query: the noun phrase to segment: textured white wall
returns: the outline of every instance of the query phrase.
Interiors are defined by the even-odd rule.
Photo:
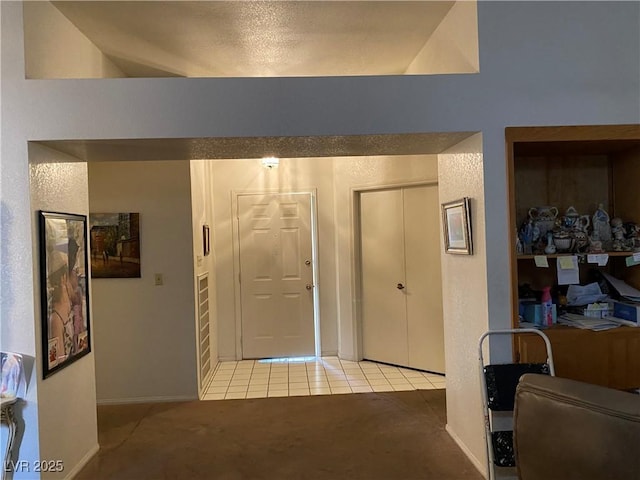
[[[316,190],[317,195],[319,303],[321,347],[323,354],[329,355],[338,353],[337,333],[336,292],[335,232],[334,216],[332,158],[301,158],[297,159],[281,159],[278,169],[268,169],[262,166],[259,160],[212,160],[212,173],[215,219],[213,239],[217,263],[217,288],[219,335],[219,354],[221,359],[231,359],[240,358],[241,352],[236,349],[236,329],[240,320],[237,314],[234,291],[238,287],[233,254],[233,224],[232,195],[239,193],[306,191]]]
[[[484,470],[485,445],[483,438],[482,408],[480,394],[480,382],[477,365],[477,340],[487,330],[488,320],[486,261],[484,188],[482,142],[482,136],[477,134],[438,156],[438,175],[440,202],[444,203],[467,197],[471,197],[471,210],[473,245],[473,256],[442,254],[443,305],[445,344],[445,361],[447,368],[447,428],[452,435],[463,447],[479,469]],[[444,253],[443,239],[441,248]]]
[[[198,275],[209,274],[209,325],[211,365],[211,373],[218,362],[218,342],[216,281],[216,251],[212,247],[209,255],[204,256],[203,245],[203,225],[208,225],[210,229],[210,238],[212,242],[215,229],[213,213],[212,172],[212,162],[204,160],[190,161],[191,197],[191,201],[194,273],[194,289],[195,317],[196,333],[199,328],[198,301]],[[198,367],[198,377],[199,395],[202,396],[200,371]],[[197,352],[199,357],[200,351],[198,347]]]
[[[194,292],[193,247],[190,184],[190,167],[188,161],[98,162],[88,164],[90,212],[140,212],[140,240],[141,278],[108,278],[92,279],[94,339],[95,343],[97,398],[102,403],[192,399],[197,397],[196,346]],[[154,286],[154,273],[163,274],[163,286]]]
[[[353,202],[355,189],[378,186],[408,184],[424,181],[437,181],[437,157],[433,155],[416,155],[412,156],[340,157],[334,160],[335,194],[335,212],[338,276],[339,347],[340,357],[352,360],[360,360],[362,356],[358,346],[359,340],[359,332],[355,313],[359,300],[356,295],[355,276],[360,273],[356,270],[354,254],[354,233],[353,228],[355,215]]]
[[[25,72],[26,78],[34,79],[49,78],[96,78],[125,77],[126,75],[117,67],[55,7],[48,1],[29,1],[24,3],[24,33],[26,64]]]
[[[40,362],[40,337],[36,327],[41,318],[35,316],[35,310],[39,304],[36,299],[34,279],[38,278],[36,269],[38,260],[35,215],[31,208],[30,197],[28,150],[21,118],[22,113],[15,103],[11,109],[7,98],[17,99],[21,94],[18,86],[21,79],[20,73],[24,71],[21,54],[22,42],[20,4],[15,15],[8,14],[4,5],[0,3],[1,63],[1,106],[0,195],[0,342],[2,351],[12,351],[22,353]],[[40,458],[38,384],[38,374],[35,370],[31,376],[24,404],[18,413],[24,418],[25,428],[20,446],[19,459],[32,464]],[[14,475],[15,480],[27,478],[32,475],[25,472],[19,472]],[[2,425],[2,440],[6,438],[6,426]],[[11,143],[10,138],[17,139]]]
[[[42,361],[41,346],[36,347],[38,354],[34,374],[38,381],[37,396],[40,437],[40,459],[50,459],[61,460],[65,467],[64,472],[50,472],[45,478],[65,478],[74,467],[87,461],[98,449],[96,407],[95,366],[94,362],[95,348],[95,335],[92,330],[93,352],[42,381]],[[29,150],[30,163],[32,229],[35,239],[38,232],[37,211],[42,210],[87,215],[89,210],[87,176],[87,164],[52,150],[32,144]],[[41,331],[40,290],[38,282],[35,282],[33,303],[36,311],[36,338],[40,339]],[[34,278],[40,278],[39,266],[34,267]],[[33,248],[34,258],[38,258],[38,248]],[[89,296],[91,303],[92,295],[91,288]],[[90,321],[94,324],[90,313]]]
[[[472,75],[240,79],[136,79],[24,81],[22,4],[1,1],[2,103],[1,184],[2,191],[1,302],[3,348],[34,352],[33,274],[23,268],[34,263],[33,236],[30,224],[28,159],[26,145],[28,139],[141,138],[338,135],[421,132],[482,131],[486,236],[486,267],[489,324],[493,329],[510,325],[509,285],[508,232],[504,127],[520,125],[570,125],[640,123],[638,99],[640,88],[640,32],[637,27],[640,10],[639,2],[519,2],[478,2],[480,73]],[[30,434],[24,437],[20,455],[37,451],[37,438]],[[475,384],[448,395],[458,398],[480,396]],[[454,410],[448,423],[463,421],[482,422],[472,411],[458,419]],[[474,437],[460,437],[465,445],[479,441]],[[468,343],[476,342],[475,332],[468,332]],[[468,370],[476,369],[475,360]]]

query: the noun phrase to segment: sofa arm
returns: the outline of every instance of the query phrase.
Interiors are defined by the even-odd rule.
[[[514,446],[518,478],[522,480],[569,480],[640,479],[640,396],[599,386],[556,377],[526,373],[517,386],[514,413]]]

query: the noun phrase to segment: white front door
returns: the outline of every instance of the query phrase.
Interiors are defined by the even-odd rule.
[[[314,293],[311,230],[311,195],[307,193],[295,194],[238,195],[242,341],[242,358],[269,358],[314,355],[315,350],[313,297]]]

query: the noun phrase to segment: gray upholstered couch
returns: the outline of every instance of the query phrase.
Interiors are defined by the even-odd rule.
[[[514,443],[518,476],[522,480],[640,480],[640,395],[556,377],[532,374],[525,374],[517,386],[514,416]]]

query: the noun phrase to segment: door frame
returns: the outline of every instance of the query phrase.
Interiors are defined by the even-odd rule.
[[[360,199],[362,193],[374,191],[416,187],[423,186],[438,186],[438,180],[424,180],[426,181],[381,184],[351,187],[352,231],[351,247],[352,249],[352,288],[355,295],[355,301],[353,302],[354,314],[353,320],[354,326],[354,334],[353,336],[355,361],[363,361],[363,333],[362,300],[363,296],[362,287],[362,266],[361,233],[360,225],[361,219],[361,210]]]
[[[321,356],[320,318],[320,299],[318,248],[317,213],[317,188],[302,188],[294,190],[271,189],[257,190],[231,190],[232,246],[234,286],[234,311],[236,360],[243,360],[242,339],[242,308],[240,274],[240,246],[238,200],[238,196],[263,195],[276,195],[305,194],[309,195],[311,208],[310,231],[312,248],[313,294],[314,347],[316,356]]]

